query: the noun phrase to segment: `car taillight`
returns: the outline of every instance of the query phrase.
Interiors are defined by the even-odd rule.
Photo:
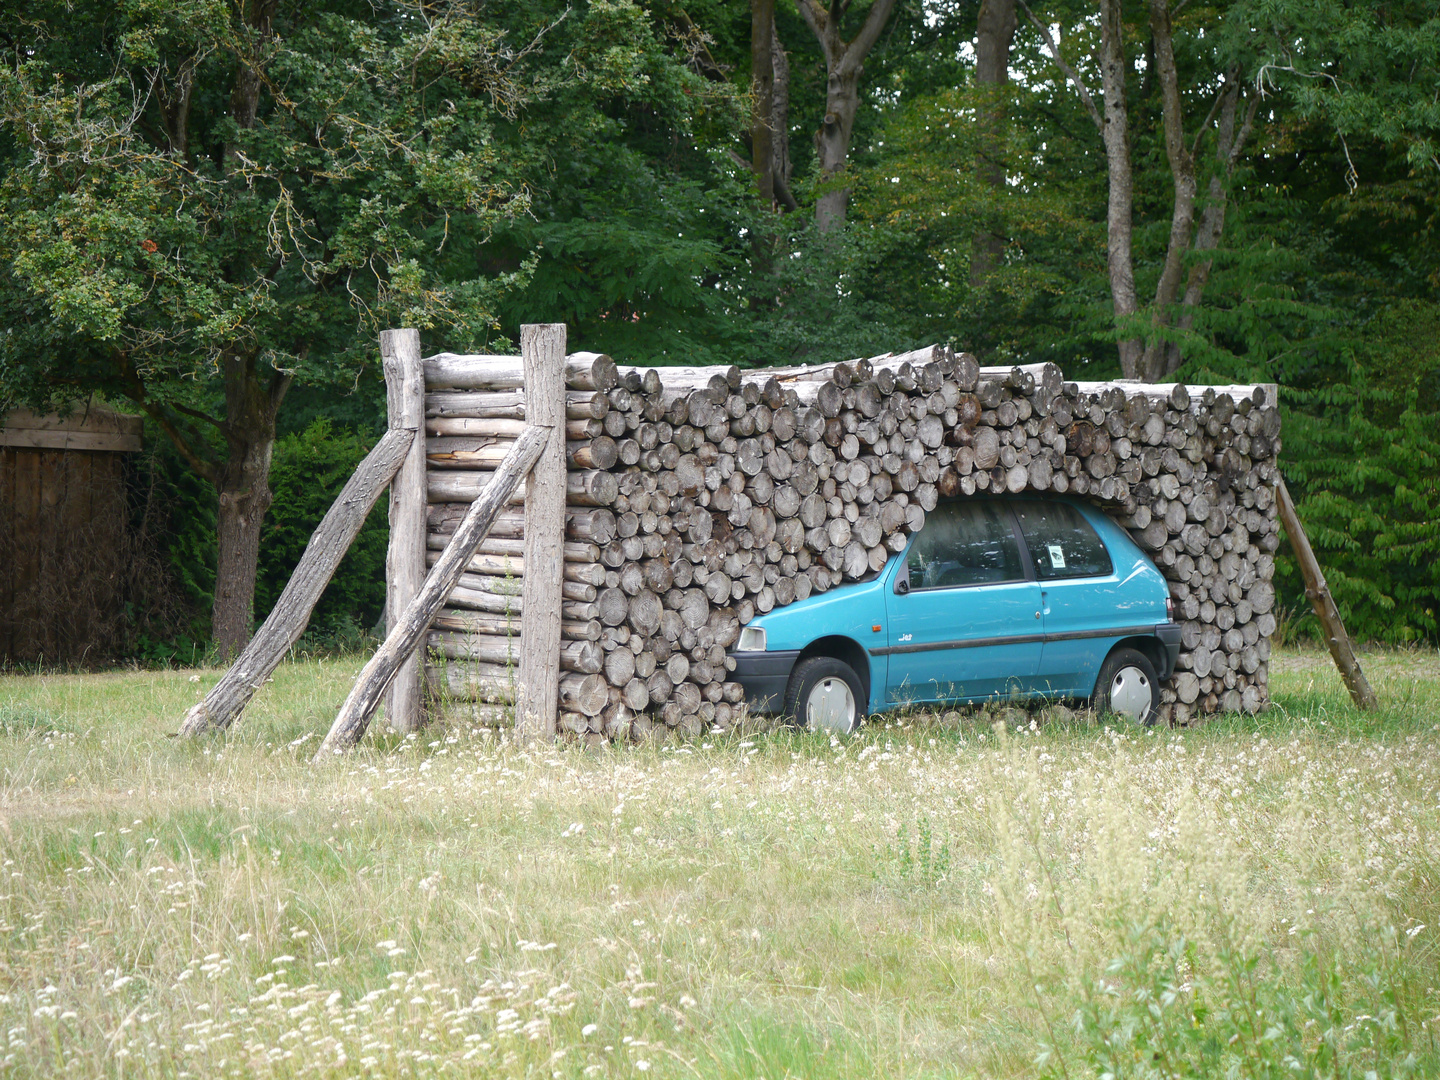
[[[1167,620],[1174,621],[1174,603],[1173,598],[1167,596],[1166,601]]]

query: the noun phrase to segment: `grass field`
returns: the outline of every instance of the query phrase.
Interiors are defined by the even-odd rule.
[[[1299,652],[1278,660],[1272,711],[1184,732],[1124,732],[1047,716],[921,715],[872,724],[848,741],[786,733],[655,748],[522,750],[458,721],[405,741],[382,740],[331,766],[307,764],[360,661],[287,664],[230,736],[187,743],[166,737],[217,671],[0,677],[0,1075],[398,1075],[730,1077],[1012,1076],[1434,1076],[1440,1073],[1440,660],[1434,652],[1370,653],[1364,659],[1385,707],[1372,717],[1353,712],[1324,654]]]

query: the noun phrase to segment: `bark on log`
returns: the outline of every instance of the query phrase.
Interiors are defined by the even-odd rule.
[[[426,575],[425,552],[425,494],[426,468],[423,439],[418,433],[423,424],[424,383],[418,330],[408,329],[382,332],[380,346],[387,384],[387,408],[391,425],[418,431],[405,460],[391,483],[387,561],[386,627],[393,630],[401,612],[419,593]],[[403,733],[418,729],[422,721],[422,664],[419,655],[408,656],[391,678],[385,700],[387,718],[392,729]]]
[[[424,359],[426,387],[497,391],[529,388],[528,375],[522,357],[508,356],[468,355],[441,353]],[[608,391],[616,385],[619,373],[612,359],[604,354],[576,353],[565,358],[563,375],[564,387],[573,390]]]
[[[418,433],[401,428],[391,428],[363,460],[309,540],[300,561],[269,616],[233,664],[200,703],[188,710],[178,733],[189,737],[214,728],[224,729],[236,720],[255,692],[261,687],[305,631],[312,611],[377,500],[405,460]]]
[[[1362,670],[1318,562],[1309,543],[1283,479],[1276,478],[1276,501],[1281,521],[1290,540],[1306,583],[1306,593],[1324,630],[1331,655],[1357,707],[1363,710],[1375,709],[1378,701]]]
[[[528,481],[525,504],[524,562],[528,569],[521,592],[525,611],[525,649],[520,665],[516,713],[516,738],[551,741],[555,735],[557,707],[557,682],[567,646],[562,645],[561,585],[566,565],[563,560],[567,472],[564,445],[556,438],[550,442],[535,464]],[[524,324],[521,329],[523,365],[522,374],[528,397],[529,420],[559,430],[564,426],[564,381],[572,378],[575,358],[565,361],[566,327],[562,324]],[[605,382],[615,379],[615,366],[608,357],[585,354],[592,364],[588,374],[593,385],[576,387],[606,390]]]
[[[416,597],[405,608],[387,634],[386,640],[362,670],[315,757],[319,761],[323,755],[343,752],[361,739],[374,709],[390,683],[415,651],[430,623],[461,576],[471,551],[487,533],[491,523],[523,476],[527,474],[540,456],[556,429],[537,426],[519,439],[507,460],[497,470],[491,488],[472,504],[470,511]]]

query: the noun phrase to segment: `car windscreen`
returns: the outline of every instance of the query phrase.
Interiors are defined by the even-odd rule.
[[[924,526],[910,546],[906,559],[910,589],[918,589],[979,585],[1024,579],[1026,575],[1007,510],[1002,505],[988,501],[957,501],[942,504],[926,517]]]
[[[1108,575],[1113,568],[1107,551],[1097,534],[1078,509],[1067,503],[1037,500],[1016,500],[1010,504],[1018,520],[1033,561],[1037,576],[1041,580]]]

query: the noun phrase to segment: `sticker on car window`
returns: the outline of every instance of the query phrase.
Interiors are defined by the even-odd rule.
[[[1065,562],[1063,550],[1060,544],[1048,544],[1048,551],[1051,567],[1055,569],[1061,569],[1065,568]]]

